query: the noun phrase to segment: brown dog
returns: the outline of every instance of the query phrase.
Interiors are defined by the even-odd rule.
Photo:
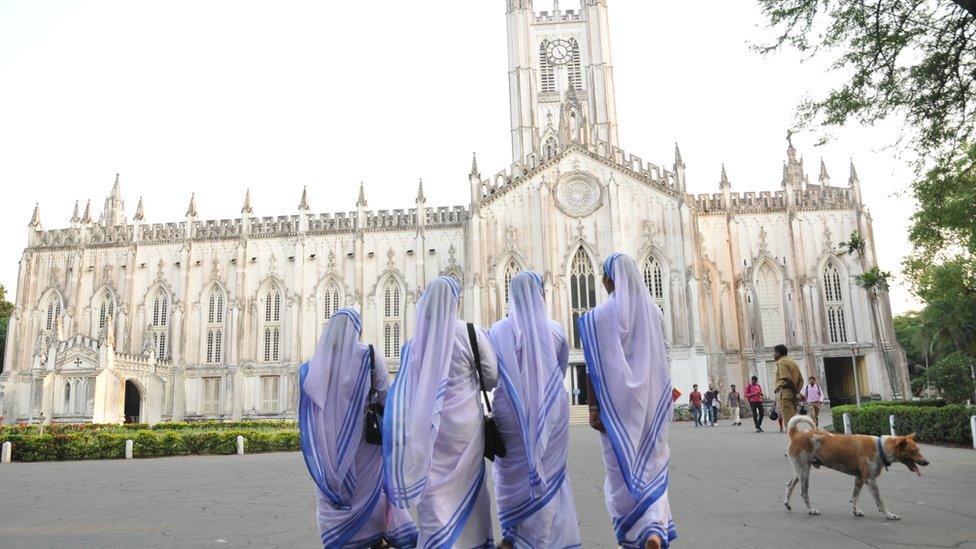
[[[860,517],[865,515],[857,506],[858,496],[863,485],[867,484],[880,511],[890,520],[900,520],[899,516],[888,512],[881,498],[877,484],[877,478],[883,470],[894,463],[902,463],[911,471],[921,476],[918,466],[925,466],[930,463],[922,456],[914,435],[877,437],[865,435],[839,435],[817,429],[811,418],[797,415],[793,417],[788,423],[788,435],[790,439],[788,454],[796,473],[795,477],[787,483],[784,502],[787,510],[791,510],[790,499],[794,487],[799,483],[801,487],[801,495],[810,515],[819,515],[820,511],[810,506],[808,489],[810,468],[824,466],[856,477],[851,502],[854,515]],[[808,424],[811,429],[801,431],[797,428],[800,423]]]

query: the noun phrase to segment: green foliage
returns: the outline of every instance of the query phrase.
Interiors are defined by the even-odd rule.
[[[916,148],[923,154],[954,149],[976,133],[976,35],[976,3],[971,0],[867,0],[856,2],[840,0],[758,0],[762,11],[776,35],[769,44],[758,48],[763,54],[790,47],[811,58],[823,54],[833,58],[832,72],[850,76],[845,82],[822,97],[805,101],[799,108],[800,124],[815,124],[823,127],[840,126],[852,120],[868,125],[893,116],[905,119]]]
[[[13,303],[6,300],[6,288],[0,283],[0,372],[2,374],[5,355],[5,350],[9,320],[13,310]]]
[[[252,453],[299,450],[299,437],[295,421],[250,421],[233,423],[206,422],[194,423],[165,423],[150,427],[141,424],[119,425],[52,425],[44,428],[44,435],[37,426],[7,426],[0,429],[0,443],[9,439],[13,447],[13,459],[20,461],[42,461],[96,459],[116,459],[124,457],[126,439],[133,440],[133,457],[154,457],[199,454],[236,454],[236,439],[238,435],[244,436],[246,452]]]
[[[881,292],[887,291],[889,287],[889,281],[891,274],[885,271],[881,271],[879,267],[875,265],[866,271],[855,276],[855,281],[859,286],[867,291],[876,295]]]
[[[862,258],[866,249],[866,241],[860,235],[859,230],[853,230],[848,241],[840,243],[841,251],[847,255],[855,255]]]
[[[919,335],[921,321],[917,311],[910,311],[893,317],[893,325],[896,339],[899,344],[906,352],[910,371],[913,375],[921,373],[926,363],[926,351],[927,344]]]
[[[842,414],[847,413],[851,416],[852,433],[880,436],[890,434],[889,423],[889,415],[895,415],[895,429],[898,434],[916,433],[918,441],[967,445],[972,443],[969,422],[970,416],[976,413],[976,407],[953,404],[941,406],[914,406],[900,403],[896,405],[885,405],[880,403],[861,407],[859,411],[855,405],[836,406],[831,410],[834,426],[843,426]]]
[[[948,402],[962,403],[973,399],[976,386],[972,377],[971,365],[973,364],[973,358],[960,352],[955,352],[943,358],[931,366],[925,371],[924,378],[927,383],[938,389]]]
[[[976,255],[976,140],[938,158],[933,168],[912,185],[912,195],[920,207],[911,218],[910,240],[915,247],[915,252],[908,266],[923,270],[928,263],[937,263],[957,257],[968,257],[969,277],[974,277],[974,259]]]

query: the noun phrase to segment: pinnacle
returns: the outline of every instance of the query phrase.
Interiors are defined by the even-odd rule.
[[[307,186],[304,186],[299,206],[299,210],[306,211],[310,210],[309,200],[308,199]]]
[[[365,196],[364,184],[365,183],[361,182],[360,187],[359,194],[356,206],[364,208],[367,207],[367,202]]]
[[[251,204],[251,198],[249,189],[247,188],[243,206],[241,211],[243,215],[249,215],[253,214],[253,210]]]
[[[138,221],[143,221],[144,217],[143,196],[140,196],[137,206],[135,216],[134,214],[133,220]]]

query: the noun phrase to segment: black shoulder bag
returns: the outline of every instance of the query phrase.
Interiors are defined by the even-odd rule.
[[[483,395],[488,414],[484,417],[484,457],[492,461],[496,457],[505,457],[507,453],[500,431],[492,415],[492,409],[484,383],[482,374],[480,353],[474,326],[472,323],[467,323],[467,329],[481,391]]]
[[[384,408],[382,403],[372,403],[376,393],[373,383],[375,375],[375,351],[373,345],[369,345],[370,375],[370,388],[367,399],[364,422],[363,433],[364,440],[369,444],[376,445],[382,445],[382,423]]]

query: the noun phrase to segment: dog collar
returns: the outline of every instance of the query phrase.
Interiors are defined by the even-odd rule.
[[[876,438],[876,443],[877,449],[881,463],[885,467],[886,471],[892,464],[887,457],[884,449],[883,442],[886,437],[880,436]]]

